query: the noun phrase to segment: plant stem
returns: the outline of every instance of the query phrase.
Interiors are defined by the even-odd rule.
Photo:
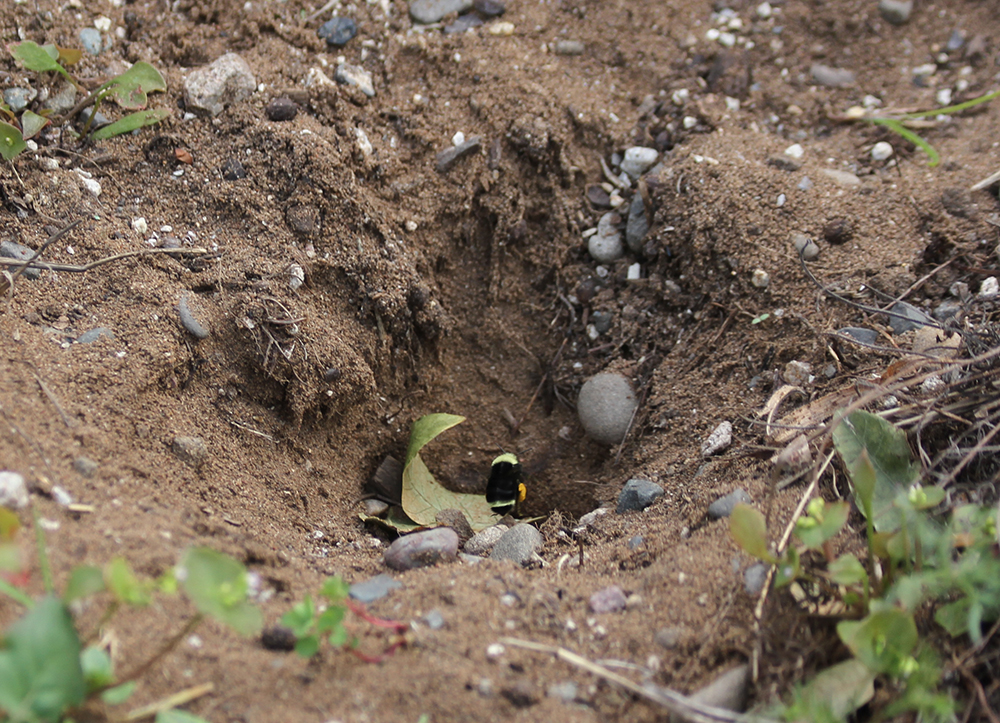
[[[0,592],[6,595],[12,599],[30,609],[34,606],[34,601],[24,592],[0,577]]]
[[[39,562],[40,571],[42,576],[44,588],[47,594],[54,595],[54,585],[49,558],[47,551],[45,533],[39,522],[39,517],[36,509],[33,506],[32,511]]]
[[[95,691],[95,695],[105,690],[137,679],[143,675],[154,665],[173,650],[203,619],[203,613],[196,613],[177,633],[165,642],[153,656],[119,680]]]

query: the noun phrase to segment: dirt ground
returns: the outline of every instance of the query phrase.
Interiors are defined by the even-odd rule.
[[[142,682],[136,705],[206,681],[216,688],[189,708],[210,721],[311,721],[662,720],[664,712],[549,656],[513,648],[491,659],[486,647],[508,636],[567,648],[592,660],[620,661],[617,671],[687,692],[764,649],[753,701],[774,701],[819,655],[805,621],[784,630],[782,644],[757,639],[742,573],[750,561],[705,510],[719,496],[741,487],[782,528],[802,493],[800,485],[769,495],[771,445],[755,421],[789,360],[812,364],[814,397],[878,373],[892,358],[833,342],[827,334],[846,325],[879,329],[881,345],[904,344],[881,319],[825,298],[803,273],[791,241],[794,232],[816,238],[821,255],[809,267],[824,284],[861,295],[863,284],[897,297],[943,262],[956,259],[907,294],[910,304],[933,310],[958,280],[975,290],[996,269],[997,189],[970,192],[968,187],[1000,168],[999,107],[991,103],[922,132],[941,154],[940,166],[883,128],[831,121],[869,95],[894,108],[933,108],[938,91],[951,87],[956,103],[994,89],[1000,14],[987,0],[922,1],[901,27],[885,23],[872,0],[774,0],[769,18],[753,2],[693,0],[507,0],[506,13],[462,34],[413,23],[400,0],[320,7],[303,0],[21,1],[0,6],[1,37],[79,47],[78,32],[106,16],[105,49],[74,68],[80,78],[101,78],[143,59],[164,73],[169,91],[151,98],[172,117],[159,125],[81,149],[59,133],[42,134],[38,149],[0,166],[1,238],[37,249],[56,227],[83,222],[44,253],[50,263],[80,264],[172,240],[210,253],[129,258],[79,273],[60,271],[18,281],[0,319],[0,463],[33,484],[32,504],[45,521],[57,582],[75,565],[124,556],[144,575],[160,575],[190,544],[207,544],[242,559],[264,581],[268,624],[334,573],[353,583],[387,571],[381,557],[391,537],[358,521],[363,485],[386,454],[403,454],[411,421],[431,412],[461,413],[469,419],[434,444],[443,479],[481,486],[499,448],[544,462],[531,479],[526,513],[547,516],[542,568],[526,569],[488,561],[394,573],[404,587],[370,606],[376,615],[414,622],[411,645],[377,665],[327,651],[310,663],[207,623]],[[600,163],[636,144],[661,150],[663,165],[646,183],[651,226],[641,251],[598,269],[583,237],[606,211],[588,201],[587,187],[607,182]],[[571,405],[585,379],[609,368],[632,378],[642,404],[623,447],[609,450],[587,439]],[[242,55],[255,75],[258,91],[216,116],[184,115],[183,79],[228,51]],[[166,600],[111,622],[119,671],[127,669],[192,614],[181,603]],[[603,516],[589,535],[583,567],[559,563],[578,548],[559,531],[616,496],[632,476],[655,480],[666,494],[645,512]],[[313,67],[333,78],[338,54],[373,74],[374,98],[343,85],[305,84]],[[344,48],[327,48],[315,30],[335,13],[355,19],[359,33]],[[635,596],[626,612],[592,615],[587,598],[609,584]],[[483,138],[480,149],[441,173],[435,159],[458,132]],[[7,58],[0,61],[2,87],[58,87]],[[734,445],[706,460],[699,446],[724,419],[734,424]],[[855,72],[846,87],[816,86],[809,72],[816,62]],[[206,457],[195,466],[171,450],[176,436],[204,439]],[[288,93],[302,106],[292,121],[269,121],[266,105]],[[212,335],[199,341],[181,326],[176,305],[183,298]],[[71,513],[45,492],[59,484],[91,513]],[[574,703],[545,695],[551,684],[576,682]],[[897,149],[891,161],[872,161],[870,148],[885,139]],[[825,241],[824,229],[839,218],[853,233]],[[845,186],[823,173],[830,169],[855,173],[859,184]],[[737,36],[732,49],[705,37],[712,28]],[[678,643],[666,648],[654,636],[666,627],[679,629]],[[587,334],[597,312],[612,318],[606,333]],[[96,327],[113,332],[89,344],[74,341]],[[82,186],[80,169],[101,183],[99,197]],[[913,68],[930,62],[935,74],[914,83]],[[420,621],[434,609],[445,619],[436,631]],[[961,49],[945,50],[954,30],[966,34]],[[293,264],[304,271],[304,285],[290,288]],[[758,268],[771,277],[766,289],[752,283]],[[19,613],[0,599],[0,621]],[[797,161],[784,151],[797,142],[805,152]],[[367,646],[381,640],[356,625]],[[246,177],[229,180],[236,160]],[[515,436],[506,418],[524,419]]]

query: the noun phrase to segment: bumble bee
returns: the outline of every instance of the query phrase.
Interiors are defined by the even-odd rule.
[[[495,458],[492,464],[486,492],[486,499],[494,511],[501,514],[505,514],[513,508],[516,516],[520,503],[526,498],[526,488],[521,479],[522,468],[518,459],[513,453],[505,453]]]

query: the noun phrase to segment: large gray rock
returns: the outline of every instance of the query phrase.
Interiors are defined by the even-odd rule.
[[[705,686],[691,694],[690,699],[694,702],[722,709],[740,712],[744,710],[746,704],[750,674],[750,669],[749,665],[744,664],[727,671]],[[670,719],[671,723],[685,723],[691,719],[682,715],[671,714]]]
[[[629,479],[618,497],[616,512],[620,514],[630,511],[641,511],[646,509],[658,498],[665,493],[662,487],[648,480],[637,478]]]
[[[384,561],[390,568],[401,571],[434,565],[440,562],[451,562],[457,558],[459,539],[457,533],[450,528],[441,527],[425,531],[409,534],[399,538],[393,542],[384,554]]]
[[[895,25],[903,25],[908,21],[913,9],[913,0],[880,0],[878,4],[878,8],[881,15],[889,23]]]
[[[209,65],[192,71],[184,80],[184,97],[188,109],[204,111],[216,117],[227,107],[245,100],[251,96],[256,88],[256,81],[249,65],[242,57],[234,53],[227,53]]]
[[[901,334],[919,328],[928,324],[932,325],[937,324],[927,314],[912,305],[905,302],[898,302],[889,309],[895,315],[889,317],[889,325],[894,334]]]
[[[718,499],[709,506],[708,511],[709,517],[713,519],[719,519],[730,516],[735,506],[740,503],[750,504],[751,500],[750,496],[743,489],[737,489],[731,493]]]
[[[616,445],[622,442],[626,434],[633,415],[638,405],[638,400],[628,380],[622,375],[615,373],[603,373],[593,377],[585,383],[581,389],[577,403],[578,416],[583,427],[592,439],[606,445]]]
[[[543,541],[541,533],[533,526],[521,523],[516,525],[503,534],[493,547],[489,559],[498,560],[511,560],[521,565],[525,565],[533,561],[537,556],[537,550],[541,548]]]
[[[419,23],[426,24],[436,23],[448,15],[454,13],[462,13],[472,8],[474,4],[474,0],[414,0],[410,3],[409,10],[412,19]]]

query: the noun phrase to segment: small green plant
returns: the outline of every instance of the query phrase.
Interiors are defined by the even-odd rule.
[[[877,677],[892,697],[882,714],[887,718],[909,711],[928,721],[950,721],[955,708],[953,699],[938,690],[941,670],[934,649],[920,642],[915,614],[927,603],[935,606],[934,620],[953,636],[967,634],[974,643],[982,639],[982,622],[1000,617],[1000,561],[995,554],[997,538],[995,510],[971,505],[954,508],[944,521],[933,514],[945,498],[941,488],[920,485],[920,468],[912,461],[904,433],[881,418],[859,410],[838,421],[833,428],[833,443],[847,470],[855,502],[866,521],[866,562],[849,553],[834,556],[832,542],[848,522],[849,503],[812,499],[793,530],[796,542],[778,556],[769,547],[765,520],[759,511],[747,505],[738,505],[731,515],[730,530],[735,541],[748,554],[775,565],[774,587],[804,585],[838,599],[842,609],[836,633],[854,657],[823,671],[804,688],[797,689],[782,713],[787,720],[840,721],[872,698]]]
[[[107,705],[120,705],[128,699],[143,676],[186,637],[207,616],[213,617],[244,635],[254,635],[261,627],[261,613],[246,599],[249,589],[247,572],[239,562],[208,548],[191,548],[185,552],[177,566],[157,580],[140,580],[123,558],[115,558],[102,568],[83,565],[72,570],[62,595],[57,597],[52,585],[44,539],[37,522],[39,563],[47,594],[36,602],[18,586],[25,583],[24,568],[12,542],[19,526],[16,515],[0,507],[0,591],[28,609],[0,636],[0,721],[11,723],[46,723],[64,720],[83,704],[98,699]],[[151,603],[154,593],[174,594],[181,589],[198,611],[151,656],[121,677],[116,674],[112,659],[104,648],[89,642],[121,607],[143,607]],[[81,636],[70,612],[71,604],[103,593],[110,598],[93,636]],[[156,723],[196,723],[202,719],[175,709],[169,703],[156,711]]]
[[[140,61],[123,73],[110,79],[91,93],[72,110],[77,112],[90,105],[94,107],[84,130],[85,135],[89,132],[91,123],[102,101],[110,99],[124,109],[135,111],[114,122],[95,130],[90,136],[94,140],[106,139],[157,123],[169,116],[169,111],[164,109],[145,110],[150,92],[166,91],[166,84],[161,74],[151,64]],[[30,40],[8,45],[9,52],[24,68],[37,72],[57,72],[79,89],[81,85],[66,69],[65,65],[71,65],[79,60],[82,51],[62,48],[52,44],[40,46]],[[0,156],[10,161],[27,147],[26,141],[39,133],[49,122],[48,118],[28,110],[23,111],[19,118],[6,104],[0,103],[0,113],[7,119],[0,122]]]
[[[380,619],[372,616],[360,605],[349,599],[347,585],[340,577],[329,577],[319,591],[319,596],[327,601],[321,605],[315,604],[311,596],[307,595],[281,618],[281,622],[292,631],[297,640],[295,650],[302,657],[311,657],[318,653],[324,638],[334,649],[346,649],[367,662],[379,662],[406,643],[404,634],[408,627],[405,623]],[[378,655],[373,656],[360,652],[358,638],[350,636],[343,623],[349,611],[373,626],[390,630],[393,634],[388,646]]]

